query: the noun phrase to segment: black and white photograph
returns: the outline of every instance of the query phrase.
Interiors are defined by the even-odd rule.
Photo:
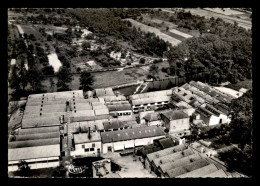
[[[252,8],[216,7],[185,8],[175,7],[158,7],[149,8],[28,8],[7,8],[7,50],[8,122],[7,153],[8,178],[111,178],[116,179],[131,178],[251,178],[253,174],[253,129],[252,14]]]

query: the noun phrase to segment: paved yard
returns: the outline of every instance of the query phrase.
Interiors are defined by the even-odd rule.
[[[120,166],[121,166],[121,170],[117,172],[122,178],[153,178],[157,177],[153,175],[148,172],[144,167],[142,163],[138,160],[138,155],[136,161],[133,161],[133,157],[132,155],[124,156],[120,156],[120,154],[115,152],[113,153],[110,152],[102,156],[105,158],[108,158]]]

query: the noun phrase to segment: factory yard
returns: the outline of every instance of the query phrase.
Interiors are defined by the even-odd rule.
[[[107,158],[109,158],[114,162],[120,166],[121,166],[121,170],[117,172],[122,178],[155,178],[157,177],[153,175],[148,172],[148,170],[146,170],[141,162],[141,160],[140,162],[137,155],[136,157],[136,161],[134,161],[133,155],[124,156],[120,156],[119,153],[116,152],[112,153],[108,153],[102,157]]]

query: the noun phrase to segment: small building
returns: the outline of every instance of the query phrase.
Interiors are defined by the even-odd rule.
[[[198,107],[196,111],[197,112],[200,114],[200,119],[204,121],[208,126],[213,126],[213,125],[229,123],[230,121],[230,120],[227,115],[222,112],[219,110],[208,104],[206,104],[206,105]]]
[[[145,145],[152,144],[155,139],[161,138],[165,136],[165,134],[161,128],[159,127],[151,126],[149,127],[139,127],[131,129],[127,129],[123,130],[106,132],[101,133],[102,145],[102,153],[105,154],[110,151],[114,152],[115,151],[121,151],[127,149]]]
[[[146,116],[148,114],[156,112],[153,110],[149,110],[151,111],[147,111],[139,112],[140,125],[141,124],[145,124],[144,116]]]
[[[172,111],[172,110],[167,112],[161,113],[161,117],[164,122],[165,126],[169,131],[169,135],[179,137],[183,136],[191,134],[190,133],[190,126],[189,119],[190,119],[189,115],[184,112],[180,110],[176,110]]]
[[[90,133],[90,129],[88,133],[73,134],[74,138],[75,150],[73,151],[71,151],[71,155],[74,156],[79,156],[92,157],[96,157],[100,156],[101,150],[101,137],[99,133],[93,132],[95,133]]]
[[[161,120],[160,113],[156,112],[157,113],[152,113],[148,114],[142,118],[145,120],[145,124],[148,126],[161,126],[162,124]]]
[[[119,104],[115,105],[107,105],[109,112],[110,115],[113,115],[118,117],[125,116],[130,116],[134,113],[132,113],[132,108],[130,104]]]

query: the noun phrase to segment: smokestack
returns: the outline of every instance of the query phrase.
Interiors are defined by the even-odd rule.
[[[88,137],[90,140],[91,136],[90,131],[90,127],[88,127]]]

